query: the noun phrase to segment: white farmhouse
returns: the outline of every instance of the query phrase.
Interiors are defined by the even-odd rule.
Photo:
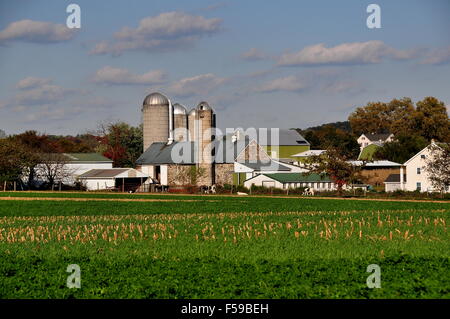
[[[408,160],[403,165],[400,169],[400,174],[393,174],[388,177],[385,182],[385,191],[392,191],[399,190],[412,191],[429,192],[438,191],[433,186],[429,178],[429,175],[426,170],[427,162],[430,158],[430,156],[433,156],[431,152],[432,146],[436,146],[436,144],[433,140],[432,143],[423,149]],[[448,186],[446,191],[449,191]]]
[[[394,135],[390,133],[380,134],[371,134],[365,133],[367,134],[361,134],[361,135],[357,140],[357,141],[360,146],[360,151],[361,151],[366,147],[369,145],[374,144],[381,146],[385,143],[392,142],[394,139]]]

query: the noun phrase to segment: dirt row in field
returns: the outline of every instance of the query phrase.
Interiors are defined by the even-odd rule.
[[[64,198],[58,197],[0,197],[0,200],[13,200],[34,201],[38,200],[49,201],[112,201],[117,202],[115,201],[128,202],[171,202],[175,201],[190,202],[195,202],[198,200],[172,199],[153,199],[131,198],[78,198],[62,197]],[[205,200],[211,202],[218,202],[218,200]]]
[[[170,194],[158,193],[159,196],[184,196],[205,197],[209,196],[226,197],[237,197],[244,198],[248,197],[257,198],[279,198],[302,199],[306,198],[310,199],[349,200],[372,201],[389,202],[413,202],[436,203],[445,203],[450,204],[450,200],[435,200],[413,199],[368,198],[353,198],[335,197],[301,196],[269,195],[252,195],[246,196],[231,194],[218,194],[214,195],[194,194]],[[94,198],[86,197],[82,198],[58,197],[17,197],[13,196],[5,197],[0,196],[0,200],[21,200],[19,199],[28,200],[57,200],[62,201],[66,200],[81,201],[88,201],[92,200],[103,201],[132,201],[155,202],[166,202],[177,201],[192,202],[197,200],[187,199],[163,199],[121,198]],[[153,195],[150,193],[136,193],[132,195],[138,197],[145,195],[149,197]],[[96,194],[115,195],[122,195],[118,193],[100,192],[96,192]],[[63,193],[72,194],[75,192],[52,192],[48,191],[49,194],[56,193]],[[217,202],[221,200],[216,199],[214,200],[205,200],[211,202]],[[26,192],[17,191],[24,194]]]

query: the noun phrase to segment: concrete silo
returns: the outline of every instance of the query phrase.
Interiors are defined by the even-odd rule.
[[[189,135],[188,137],[189,141],[193,141],[194,142],[196,140],[198,128],[196,125],[197,117],[197,112],[195,108],[188,113],[188,131]]]
[[[181,141],[188,141],[188,128],[187,124],[188,120],[188,117],[186,108],[182,105],[178,103],[177,103],[173,105],[174,128],[174,140],[178,142]]]
[[[151,93],[144,100],[142,109],[143,131],[143,144],[144,152],[153,142],[167,142],[169,138],[169,123],[171,115],[168,98],[159,93]]]
[[[198,155],[199,167],[204,170],[204,178],[201,179],[205,185],[210,185],[214,184],[214,173],[212,141],[214,140],[215,118],[214,112],[207,102],[203,102],[205,101],[199,103],[196,109],[196,116],[198,129],[195,136],[198,138],[198,149],[199,153]]]

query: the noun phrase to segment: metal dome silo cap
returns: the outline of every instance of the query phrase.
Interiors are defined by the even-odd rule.
[[[169,101],[167,97],[160,93],[156,92],[154,93],[148,94],[144,100],[143,105],[154,106],[159,105],[157,106],[164,105],[169,105]]]
[[[200,110],[209,110],[213,111],[213,110],[210,106],[206,101],[204,101],[200,102],[197,106],[197,109]]]
[[[187,114],[187,110],[186,107],[178,103],[174,103],[176,104],[173,104],[173,111],[174,115],[185,115]]]

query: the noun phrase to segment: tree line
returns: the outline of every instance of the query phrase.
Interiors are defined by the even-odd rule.
[[[134,167],[135,162],[142,152],[143,145],[142,126],[135,127],[123,122],[101,124],[96,132],[70,136],[62,136],[42,134],[35,131],[27,131],[23,133],[7,136],[3,133],[0,137],[0,182],[14,182],[22,183],[28,188],[37,187],[35,183],[37,178],[45,180],[48,188],[52,188],[57,180],[60,180],[70,174],[65,167],[68,159],[63,153],[88,153],[92,152],[99,153],[112,160],[114,167]]]

